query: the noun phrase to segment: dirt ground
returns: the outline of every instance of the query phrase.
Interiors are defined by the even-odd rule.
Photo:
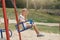
[[[29,30],[25,30],[27,31],[21,32],[22,40],[59,40],[60,38],[60,34],[49,33],[41,32],[39,32],[45,36],[41,37],[37,37],[35,31]],[[12,40],[19,40],[19,37],[17,31],[15,31],[17,30],[13,31],[13,34],[11,38],[9,39]],[[5,37],[6,36],[4,32],[4,39],[1,39],[0,37],[0,40],[6,40]]]

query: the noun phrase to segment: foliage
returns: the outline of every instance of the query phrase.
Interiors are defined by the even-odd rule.
[[[33,8],[40,9],[40,8],[47,9],[60,9],[60,0],[28,0],[28,6],[29,8]],[[27,0],[16,0],[16,4],[18,8],[25,8],[26,6]],[[12,2],[11,4],[11,0],[6,0],[6,3],[7,7],[13,7]],[[1,8],[1,3],[0,6]]]

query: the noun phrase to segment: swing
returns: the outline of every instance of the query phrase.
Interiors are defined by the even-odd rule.
[[[7,31],[4,29],[0,29],[1,37],[2,39],[3,37],[3,32]],[[10,34],[10,38],[12,36],[12,32],[13,31],[9,30]]]
[[[18,32],[21,32],[30,28],[32,28],[32,25],[28,28],[26,27],[25,29],[24,23],[29,22],[30,22],[30,24],[33,24],[33,21],[31,19],[24,22],[21,22],[17,24],[15,25],[17,26],[15,26]],[[23,28],[24,29],[20,30],[18,28],[21,23]],[[12,4],[12,6],[13,4],[16,9],[16,13],[17,11],[17,6],[15,6],[12,0],[11,0]],[[16,16],[17,16],[17,15],[16,14]],[[18,21],[18,18],[17,19]]]
[[[32,26],[34,22],[32,20],[28,20],[24,22],[21,22],[18,24],[16,26],[17,31],[20,32],[24,31],[28,29],[32,28]],[[24,23],[28,22],[32,25],[28,28],[26,26],[25,28]],[[21,23],[23,28],[22,30],[18,30],[18,27]]]

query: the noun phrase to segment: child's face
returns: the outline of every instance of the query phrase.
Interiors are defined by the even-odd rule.
[[[21,13],[25,16],[29,15],[28,14],[28,11],[24,11]]]

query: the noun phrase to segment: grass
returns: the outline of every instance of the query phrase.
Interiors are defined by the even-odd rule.
[[[49,26],[41,25],[37,25],[37,26],[39,30],[40,31],[41,31],[49,33],[56,33],[60,34],[59,27],[57,26]],[[33,29],[32,28],[32,30],[33,30]]]
[[[9,27],[8,28],[12,30],[13,30],[17,29],[15,28],[15,24],[9,24]],[[4,28],[3,29],[5,28],[4,24],[0,24],[0,28]]]
[[[38,11],[30,10],[29,18],[34,19],[32,20],[40,22],[44,22],[48,23],[46,22],[55,23],[53,22],[58,23],[60,22],[60,16],[50,15],[47,13]]]
[[[40,32],[41,31],[51,33],[56,33],[60,34],[59,27],[57,26],[49,26],[41,25],[37,25],[37,26]],[[9,24],[9,29],[14,30],[16,30],[15,25],[16,24]],[[1,23],[0,28],[4,28],[4,24],[2,24]]]
[[[49,14],[45,12],[41,12],[41,10],[35,11],[34,9],[30,9],[29,12],[28,19],[32,19],[37,22],[41,22],[50,23],[60,23],[60,16],[52,15]],[[7,8],[6,12],[7,10],[7,15],[9,16],[6,16],[10,19],[15,19],[14,9],[12,8]],[[2,9],[0,7],[0,17],[3,17]],[[21,12],[21,9],[19,7],[18,12],[18,16]]]
[[[52,33],[60,33],[59,28],[58,26],[48,26],[42,25],[38,25],[39,30],[42,31]]]

